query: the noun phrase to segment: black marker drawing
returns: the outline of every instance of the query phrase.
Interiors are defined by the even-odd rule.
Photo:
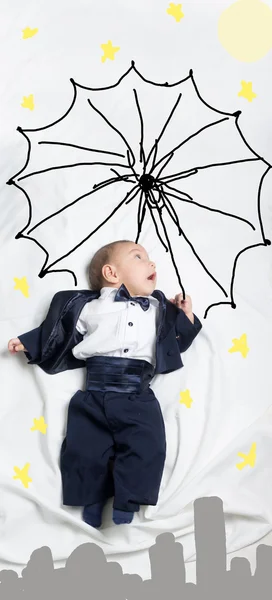
[[[28,221],[15,238],[30,239],[44,251],[46,258],[38,277],[57,272],[70,272],[77,286],[77,279],[73,270],[65,268],[53,269],[87,241],[120,210],[120,221],[126,205],[137,206],[137,221],[134,242],[141,243],[140,236],[145,218],[149,215],[158,239],[169,256],[184,298],[187,285],[182,273],[182,260],[173,249],[175,238],[186,245],[197,265],[204,270],[209,283],[229,300],[211,303],[205,310],[204,319],[212,307],[224,304],[235,308],[234,291],[235,271],[239,257],[248,250],[272,243],[265,236],[261,215],[261,204],[263,184],[271,165],[248,145],[239,125],[240,111],[229,113],[215,109],[201,98],[191,70],[187,77],[173,84],[152,82],[143,77],[132,60],[131,66],[116,83],[107,87],[88,88],[71,79],[74,97],[69,108],[61,118],[46,126],[35,129],[17,129],[29,143],[24,167],[6,183],[20,189],[27,200],[29,211]],[[223,242],[228,251],[223,253]]]

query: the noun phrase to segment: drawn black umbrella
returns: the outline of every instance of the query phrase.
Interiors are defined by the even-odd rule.
[[[61,267],[61,263],[109,222],[113,223],[117,213],[121,224],[126,211],[135,212],[135,242],[140,243],[145,220],[149,219],[159,240],[169,257],[184,298],[188,275],[184,266],[186,255],[205,276],[207,285],[230,300],[205,304],[205,318],[210,308],[222,304],[235,308],[234,293],[235,271],[239,257],[249,249],[271,244],[265,237],[261,216],[261,199],[263,182],[272,165],[253,151],[245,139],[238,124],[241,112],[227,113],[213,108],[201,98],[191,70],[187,77],[173,84],[152,82],[143,77],[132,62],[131,66],[115,84],[106,87],[92,88],[76,83],[72,78],[73,99],[69,108],[61,118],[46,126],[35,129],[17,129],[29,143],[25,166],[7,182],[21,190],[28,202],[29,216],[27,223],[15,237],[31,240],[45,252],[46,258],[38,277],[61,271],[70,272],[77,286],[77,279],[73,270]]]

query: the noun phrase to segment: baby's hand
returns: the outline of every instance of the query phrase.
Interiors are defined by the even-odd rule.
[[[191,314],[192,312],[192,301],[190,296],[186,295],[185,296],[185,300],[183,300],[183,295],[182,293],[175,295],[175,298],[171,298],[170,301],[175,304],[178,308],[182,309],[185,313],[186,314]]]
[[[26,349],[20,341],[19,338],[13,338],[9,340],[8,345],[8,349],[12,355],[19,351],[27,351]]]

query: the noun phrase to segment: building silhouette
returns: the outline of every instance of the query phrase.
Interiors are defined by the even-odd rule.
[[[219,497],[207,497],[194,500],[194,511],[196,559],[196,583],[187,582],[182,543],[175,541],[174,535],[168,532],[158,535],[155,542],[149,550],[151,578],[145,581],[137,574],[124,574],[119,562],[108,562],[102,550],[97,544],[91,543],[80,544],[67,559],[65,567],[55,569],[50,548],[42,547],[34,550],[20,576],[12,570],[0,570],[0,600],[92,600],[169,600],[263,600],[268,600],[272,592],[272,547],[264,544],[259,545],[256,552],[256,569],[252,574],[249,560],[237,556],[231,560],[229,571],[227,568],[226,539],[223,503]]]

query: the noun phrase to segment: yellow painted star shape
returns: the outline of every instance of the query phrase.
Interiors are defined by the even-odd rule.
[[[247,345],[247,337],[245,333],[244,332],[239,339],[236,338],[232,339],[233,346],[227,351],[231,353],[238,352],[240,352],[244,359],[246,357],[249,351],[249,347]]]
[[[181,9],[182,5],[180,4],[175,4],[171,2],[169,7],[166,12],[175,18],[176,22],[180,22],[180,21],[184,16],[184,15]]]
[[[184,405],[188,408],[191,408],[191,403],[192,405],[193,400],[190,395],[190,391],[187,389],[184,391],[180,392],[180,398],[179,402],[182,404],[186,404]]]
[[[252,82],[250,82],[242,81],[241,84],[242,88],[240,92],[238,94],[239,97],[243,97],[249,101],[250,102],[252,102],[253,98],[255,98],[258,96],[253,92],[252,87]]]
[[[22,30],[23,34],[23,39],[27,39],[32,37],[38,32],[38,28],[31,29],[30,27],[26,27],[26,28]]]
[[[256,444],[255,441],[252,445],[248,454],[245,454],[241,452],[238,452],[238,456],[239,456],[244,459],[244,461],[236,464],[236,467],[240,470],[242,470],[245,466],[250,465],[248,466],[253,467],[255,466],[256,456]]]
[[[32,482],[32,480],[28,475],[28,470],[30,466],[30,463],[26,463],[24,467],[21,469],[16,466],[14,466],[14,470],[16,474],[17,475],[13,476],[13,479],[18,479],[21,481],[25,488],[29,488],[28,487],[29,482]]]
[[[112,43],[110,40],[106,43],[108,44],[102,44],[101,47],[104,52],[104,54],[101,58],[101,62],[105,62],[107,58],[111,60],[114,60],[115,56],[115,53],[120,50],[120,47],[114,47],[113,48]]]
[[[23,103],[22,101],[21,105],[23,108],[27,108],[31,110],[31,111],[34,110],[34,98],[33,94],[31,94],[27,97],[23,96]]]
[[[29,285],[28,285],[26,277],[25,276],[21,278],[18,278],[14,277],[15,284],[14,289],[16,290],[20,290],[23,294],[25,297],[29,297]]]
[[[33,419],[34,423],[33,427],[31,427],[31,431],[39,431],[43,434],[46,434],[47,426],[47,425],[44,420],[44,417],[42,416],[38,419],[35,418]]]

